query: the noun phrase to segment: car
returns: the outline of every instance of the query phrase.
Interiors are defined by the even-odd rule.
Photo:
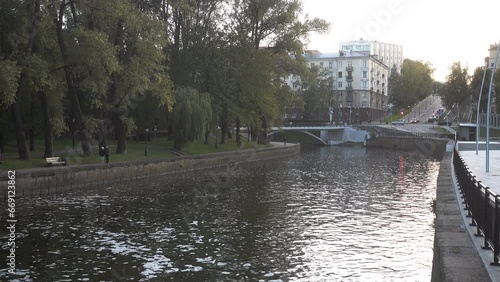
[[[432,123],[432,122],[436,121],[437,117],[435,116],[431,116],[430,118],[429,116],[428,122]]]
[[[411,124],[415,124],[419,122],[419,120],[415,118],[411,119],[410,122]]]
[[[436,123],[439,125],[446,125],[451,126],[452,124],[452,122],[450,121],[444,120],[440,120]]]
[[[395,120],[391,122],[391,125],[403,125],[405,124],[405,120],[403,119],[399,119],[401,120]]]

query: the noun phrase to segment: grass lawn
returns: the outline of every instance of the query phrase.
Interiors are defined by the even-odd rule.
[[[146,142],[142,141],[138,142],[134,141],[127,142],[127,154],[115,154],[117,141],[109,138],[108,143],[111,149],[110,163],[117,162],[123,162],[135,160],[146,160],[165,159],[176,156],[169,152],[169,148],[173,147],[173,141],[167,141],[165,137],[156,137],[147,143],[147,156],[145,156]],[[44,146],[43,140],[35,140],[35,150],[31,153],[32,159],[28,161],[23,160],[19,160],[17,150],[13,141],[4,147],[3,162],[0,166],[0,169],[18,169],[40,167],[46,167],[47,164],[43,156]],[[60,138],[54,140],[54,156],[66,158],[69,165],[86,164],[95,164],[101,162],[97,152],[98,148],[96,144],[93,147],[94,155],[90,157],[84,157],[73,149],[71,138]],[[231,139],[226,139],[226,144],[218,144],[215,149],[215,138],[209,138],[208,144],[204,144],[200,141],[187,144],[181,150],[188,155],[195,155],[226,151],[233,151],[238,150],[236,143],[235,136]],[[259,145],[255,142],[248,142],[246,138],[242,138],[243,149],[258,148],[262,148],[271,145]]]

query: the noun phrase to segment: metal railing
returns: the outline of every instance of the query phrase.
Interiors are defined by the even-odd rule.
[[[437,133],[413,132],[397,131],[382,131],[377,134],[377,137],[385,137],[406,138],[438,138],[451,139],[455,139],[455,135],[451,133],[447,134]]]
[[[485,186],[473,175],[471,171],[467,166],[455,147],[453,158],[453,164],[461,195],[464,201],[465,208],[468,212],[467,217],[472,218],[471,226],[476,226],[477,230],[475,235],[484,237],[483,249],[492,249],[494,255],[492,265],[500,265],[499,261],[500,247],[500,196],[491,191],[489,187]]]

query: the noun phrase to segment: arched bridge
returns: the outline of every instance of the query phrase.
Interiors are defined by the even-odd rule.
[[[353,129],[351,127],[319,126],[289,126],[285,127],[273,127],[268,130],[268,137],[278,133],[291,132],[297,132],[311,137],[318,142],[323,145],[336,145],[341,144],[347,142],[364,143],[367,132]]]

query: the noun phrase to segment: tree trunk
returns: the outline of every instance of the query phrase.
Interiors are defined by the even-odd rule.
[[[115,117],[114,119],[115,121],[115,125],[117,136],[117,146],[116,153],[119,154],[127,154],[127,147],[126,138],[127,126],[123,122],[118,114],[119,113],[114,113]]]
[[[31,152],[35,151],[35,116],[34,112],[35,104],[35,96],[34,92],[32,92],[30,104],[31,123],[31,127],[29,131],[30,151]]]
[[[19,84],[18,88],[16,92],[16,102],[11,105],[11,111],[14,119],[16,132],[16,136],[18,151],[19,158],[23,160],[31,160],[31,155],[29,151],[24,130],[24,127],[21,115],[21,110],[20,105],[23,99],[23,89],[26,82],[26,76],[24,72],[20,76]],[[26,55],[33,53],[33,49],[37,33],[40,14],[40,0],[35,0],[35,10],[34,14],[29,38],[26,50]]]
[[[56,5],[54,0],[51,0],[52,8],[51,12],[54,18],[54,22],[56,26],[56,31],[58,42],[59,47],[61,54],[64,66],[65,77],[68,88],[68,95],[70,99],[72,106],[73,114],[77,125],[80,130],[78,132],[79,138],[82,144],[82,148],[84,156],[92,156],[92,147],[90,141],[90,137],[85,125],[83,121],[83,115],[79,101],[79,98],[77,92],[77,87],[73,81],[71,73],[68,66],[68,55],[66,49],[62,28],[64,19],[63,20],[64,11],[67,5],[66,0],[63,0],[60,6],[59,13],[55,10]]]
[[[267,131],[267,119],[263,114],[261,117],[262,126],[262,130],[259,135],[258,142],[260,144],[268,144]]]
[[[52,157],[54,156],[53,147],[53,140],[52,136],[53,126],[51,121],[49,112],[48,105],[47,97],[44,91],[39,91],[38,95],[40,98],[42,115],[43,133],[45,146],[44,153],[44,157]]]
[[[204,144],[208,144],[208,140],[210,132],[208,129],[205,131],[205,135]]]
[[[241,146],[241,142],[240,129],[240,120],[238,116],[236,118],[236,142],[237,146]]]
[[[22,95],[18,94],[17,96],[17,100],[13,105],[12,103],[11,109],[15,124],[16,134],[17,145],[19,158],[22,160],[30,160],[31,158],[27,143],[23,124],[20,111],[20,100],[22,99]],[[21,83],[18,89],[22,88]]]
[[[220,144],[225,144],[226,140],[226,136],[228,129],[227,131],[228,127],[227,125],[227,121],[225,118],[221,120],[221,137]]]

